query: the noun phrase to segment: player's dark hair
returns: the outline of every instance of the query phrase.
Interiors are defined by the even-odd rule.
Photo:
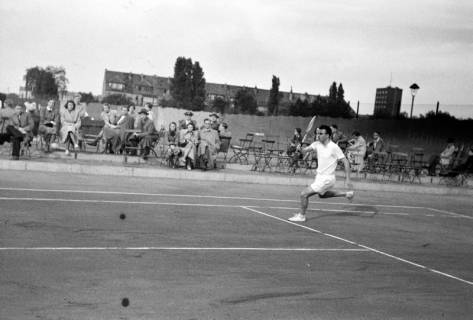
[[[326,133],[331,137],[332,135],[332,131],[330,127],[326,125],[322,125],[317,129],[321,130],[325,130]]]
[[[338,130],[338,126],[335,124],[333,124],[330,126]]]

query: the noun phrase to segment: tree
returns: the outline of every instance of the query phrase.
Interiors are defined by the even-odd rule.
[[[114,105],[129,105],[133,103],[130,98],[122,94],[112,94],[103,98],[102,102],[104,103],[108,103]]]
[[[81,98],[80,102],[83,102],[87,104],[92,102],[96,102],[97,100],[91,92],[87,93],[83,92],[79,92],[80,96],[81,94]]]
[[[24,77],[26,94],[28,99],[32,96],[42,99],[57,98],[59,93],[64,93],[67,86],[67,79],[65,76],[65,69],[62,67],[49,66],[45,69],[38,66],[27,69]]]
[[[344,95],[344,90],[341,82],[338,87],[337,94],[337,99],[336,97],[337,102],[345,102]]]
[[[52,74],[55,80],[56,85],[57,85],[59,97],[60,98],[66,93],[67,89],[68,80],[66,77],[66,71],[64,67],[62,66],[57,67],[55,66],[46,66],[46,71]]]
[[[186,108],[190,107],[192,100],[192,60],[184,57],[178,57],[175,64],[174,71],[174,76],[171,80],[171,84],[170,88],[171,94],[179,108]]]
[[[332,102],[337,100],[337,85],[334,81],[330,87],[329,92],[329,100]]]
[[[206,82],[203,71],[198,61],[196,61],[192,67],[192,76],[191,80],[192,84],[192,89],[191,93],[192,101],[192,110],[203,110],[205,106],[206,90],[205,88]]]
[[[217,97],[213,100],[212,105],[212,110],[219,113],[223,114],[228,106],[228,102],[223,98],[221,97]]]
[[[248,88],[244,88],[237,91],[234,102],[235,104],[235,111],[238,113],[255,114],[257,110],[257,103],[256,98],[252,90],[249,90]]]
[[[279,78],[273,75],[272,80],[272,86],[269,93],[269,97],[267,107],[268,105],[268,114],[271,115],[278,115],[279,109],[280,94],[279,90],[280,82]]]

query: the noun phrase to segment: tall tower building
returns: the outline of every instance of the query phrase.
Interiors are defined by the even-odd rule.
[[[402,89],[395,87],[389,86],[385,88],[377,88],[376,93],[374,109],[374,116],[394,117],[398,117],[400,113],[401,104],[402,96]]]

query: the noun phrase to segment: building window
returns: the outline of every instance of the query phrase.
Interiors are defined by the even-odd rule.
[[[119,83],[109,82],[108,85],[110,89],[115,90],[123,91],[124,87],[124,84]]]

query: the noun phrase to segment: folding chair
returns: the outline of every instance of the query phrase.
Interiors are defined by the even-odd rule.
[[[231,148],[233,152],[233,154],[228,161],[229,162],[236,161],[240,162],[241,165],[245,160],[247,165],[249,162],[248,160],[250,149],[252,145],[254,138],[254,134],[252,133],[247,133],[245,138],[241,139],[239,139],[240,144],[236,145],[231,145]]]

